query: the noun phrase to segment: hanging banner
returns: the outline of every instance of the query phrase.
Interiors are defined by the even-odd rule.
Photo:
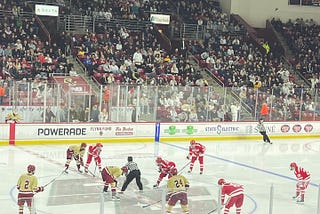
[[[36,15],[43,16],[53,16],[57,17],[59,14],[59,8],[58,6],[48,5],[44,5],[36,4],[35,7],[35,11]]]
[[[170,21],[170,15],[156,14],[150,14],[150,21],[155,24],[158,24],[169,25]]]

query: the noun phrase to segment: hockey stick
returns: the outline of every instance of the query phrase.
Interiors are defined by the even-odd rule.
[[[90,174],[94,177],[96,176],[95,173],[91,172],[88,168],[87,170],[89,173]]]
[[[218,208],[216,208],[207,213],[208,214],[214,213]]]
[[[177,172],[179,172],[179,176],[185,168],[192,162],[190,161],[188,162]]]
[[[94,175],[96,173],[97,163],[96,163],[94,171]]]
[[[42,187],[45,187],[52,183],[64,173],[66,171],[63,170],[59,175],[54,178],[46,184]]]
[[[157,201],[152,203],[142,206],[142,208],[146,208],[150,206],[154,205],[162,201],[163,200],[159,200]]]

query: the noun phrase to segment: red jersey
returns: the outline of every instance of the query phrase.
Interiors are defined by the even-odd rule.
[[[162,159],[161,163],[158,164],[159,168],[159,172],[166,173],[168,173],[169,172],[171,168],[175,168],[176,166],[176,164],[174,162],[165,160]]]
[[[295,167],[294,173],[296,177],[299,181],[305,181],[310,180],[310,173],[303,168],[301,167]]]
[[[101,147],[93,146],[89,146],[88,153],[88,154],[93,156],[95,158],[99,156],[100,156],[101,150],[102,150]]]
[[[230,183],[225,183],[222,185],[221,198],[221,203],[224,204],[225,195],[227,195],[231,197],[237,196],[241,194],[244,194],[244,190],[243,185],[238,184],[229,182]]]
[[[203,144],[197,143],[195,143],[189,146],[189,156],[203,156],[204,153],[206,149],[205,146],[201,145]]]

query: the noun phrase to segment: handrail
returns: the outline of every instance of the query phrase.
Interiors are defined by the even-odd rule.
[[[288,60],[288,59],[283,56],[282,56],[281,60],[282,59],[286,64],[289,68],[291,70],[301,78],[304,82],[305,83],[310,87],[311,87],[311,85],[310,81],[305,78],[301,72],[297,71]]]
[[[240,16],[236,14],[231,14],[230,17],[230,19],[233,19],[244,26],[250,37],[252,43],[258,48],[260,52],[265,53],[266,53],[266,51],[259,42],[258,40],[257,31],[253,28]]]
[[[51,43],[51,36],[49,32],[41,20],[37,15],[36,18],[36,19],[40,26],[43,32],[47,38],[47,39],[50,45]]]
[[[75,57],[76,60],[80,67],[82,67],[83,70],[86,75],[90,75],[87,73],[87,69],[80,59],[77,57]]]

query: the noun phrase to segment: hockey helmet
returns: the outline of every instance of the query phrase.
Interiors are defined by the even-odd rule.
[[[156,159],[156,163],[160,164],[162,162],[162,158],[161,157],[157,157]]]
[[[128,162],[132,162],[133,161],[133,157],[132,156],[128,156],[127,160]]]
[[[101,147],[102,149],[103,145],[100,143],[96,143],[96,147]]]
[[[290,169],[292,170],[296,168],[297,166],[298,165],[294,162],[290,163]]]
[[[28,173],[34,173],[35,169],[36,169],[35,166],[30,164],[31,165],[28,165],[27,169]]]
[[[127,173],[128,171],[128,167],[126,166],[124,166],[121,168],[122,172],[123,173]]]
[[[189,141],[191,142],[190,143],[191,145],[196,143],[197,142],[193,139]]]
[[[222,185],[226,183],[225,180],[226,179],[220,178],[218,181],[218,185]]]
[[[175,167],[170,169],[170,174],[173,175],[177,175],[178,172],[176,168]]]
[[[86,148],[87,144],[83,142],[82,144],[81,142],[81,148]]]

